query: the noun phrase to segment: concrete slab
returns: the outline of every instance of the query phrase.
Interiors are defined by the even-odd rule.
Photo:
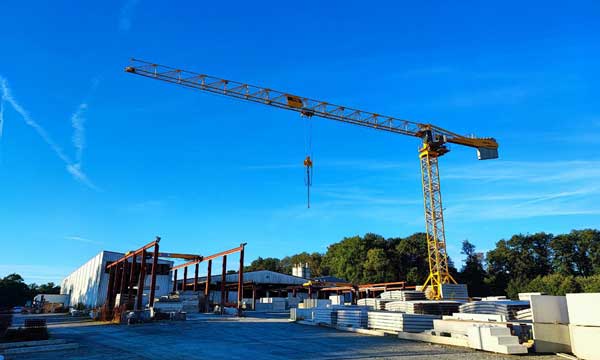
[[[569,329],[571,341],[572,353],[579,358],[589,360],[596,360],[600,359],[600,348],[599,344],[600,338],[600,327],[590,327],[573,325],[569,325]]]
[[[565,296],[530,295],[532,319],[533,323],[548,323],[569,324],[569,315],[566,298]]]
[[[598,311],[598,307],[600,304],[600,293],[578,293],[576,294],[567,294],[566,297],[570,324],[582,326],[600,326],[600,311]]]
[[[553,324],[533,323],[532,326],[535,351],[539,353],[557,353],[562,352],[571,353],[571,342],[568,325],[562,324]]]

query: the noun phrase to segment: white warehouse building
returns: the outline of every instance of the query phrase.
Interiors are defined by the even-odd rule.
[[[73,272],[64,279],[61,284],[61,294],[66,294],[69,298],[69,306],[75,306],[80,303],[89,308],[94,308],[102,306],[106,300],[108,288],[109,276],[106,266],[124,256],[125,254],[116,252],[106,251],[102,251]],[[171,290],[172,284],[171,274],[170,270],[173,265],[172,261],[158,259],[155,293],[155,297],[159,297],[164,295],[168,295]],[[147,261],[147,275],[145,279],[144,290],[143,304],[147,304],[151,280],[150,273],[152,265],[151,260]],[[138,256],[138,269],[141,260]]]

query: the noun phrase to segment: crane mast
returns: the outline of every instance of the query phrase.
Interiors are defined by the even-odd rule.
[[[434,125],[406,120],[337,105],[266,88],[187,71],[132,58],[131,65],[125,68],[126,72],[213,93],[295,111],[306,117],[315,116],[403,135],[417,137],[422,140],[422,146],[419,150],[421,169],[429,269],[429,275],[423,287],[430,286],[431,297],[437,299],[441,298],[442,283],[457,283],[449,272],[448,265],[438,162],[438,158],[449,152],[448,143],[465,146],[477,149],[478,159],[483,160],[498,158],[498,144],[494,138],[478,138],[471,136],[463,136]]]

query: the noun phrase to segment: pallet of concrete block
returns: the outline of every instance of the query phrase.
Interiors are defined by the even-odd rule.
[[[518,311],[531,307],[529,301],[501,300],[482,300],[484,301],[479,301],[467,303],[460,306],[460,313],[494,314],[503,315],[510,320],[515,319]]]
[[[475,314],[457,313],[451,316],[445,316],[440,320],[433,320],[433,329],[435,334],[439,336],[448,336],[458,338],[467,338],[469,328],[482,325],[485,321],[485,326],[496,327],[507,327],[508,325],[504,322],[505,318],[501,315],[485,314]]]
[[[330,296],[329,297],[329,301],[330,299],[332,305],[344,305],[344,296],[342,295],[332,295]]]
[[[304,299],[302,303],[299,304],[299,307],[308,308],[326,307],[331,305],[331,300],[327,299]]]
[[[507,327],[498,327],[485,325],[483,326],[472,326],[468,328],[468,339],[470,348],[493,352],[507,354],[526,354],[528,351],[527,347],[520,344],[518,337],[511,335],[511,330]]]
[[[357,305],[362,306],[366,306],[374,310],[385,310],[385,304],[394,300],[390,300],[375,298],[363,298],[365,299],[360,299],[357,301]]]
[[[286,311],[286,298],[261,298],[256,305],[255,311],[260,312],[268,312],[272,311],[277,312]]]
[[[466,284],[442,284],[441,295],[442,299],[451,300],[468,300],[469,296],[468,293],[468,289]]]
[[[569,323],[569,329],[572,351],[573,354],[582,359],[600,359],[600,347],[598,343],[600,342],[600,312],[599,308],[600,300],[600,293],[581,293],[579,294],[567,294],[566,298],[568,310]]]
[[[312,310],[313,318],[313,322],[317,324],[325,325],[330,326],[335,326],[337,322],[337,309],[327,308],[313,308]]]
[[[306,309],[290,308],[290,320],[295,321],[303,320],[306,321],[313,321],[313,310],[311,309]]]
[[[392,291],[387,291],[383,292],[380,296],[381,299],[394,300],[408,301],[415,300],[425,300],[425,293],[421,291],[409,290],[394,290]]]
[[[390,330],[390,331],[418,333],[429,330],[433,328],[433,321],[440,318],[440,316],[434,315],[410,314],[406,314],[398,312],[380,311],[368,311],[368,327],[373,329]]]
[[[441,315],[449,315],[457,312],[461,303],[456,301],[442,300],[424,300],[420,301],[398,301],[390,302],[385,305],[385,310],[392,311],[402,312],[410,314],[418,314]]]
[[[341,308],[337,310],[337,326],[344,327],[362,328],[366,328],[368,324],[368,309],[365,307],[360,307],[347,307]]]

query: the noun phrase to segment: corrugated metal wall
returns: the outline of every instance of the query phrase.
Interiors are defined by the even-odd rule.
[[[70,298],[70,305],[74,306],[79,303],[91,308],[103,305],[106,299],[108,288],[109,274],[103,271],[107,262],[116,261],[125,254],[103,251],[91,259],[64,279],[61,284],[61,294],[69,294]],[[171,291],[172,281],[170,275],[158,275],[156,283],[156,297],[166,295]],[[147,276],[145,280],[144,293],[144,305],[148,301],[147,297],[150,289],[151,277]],[[172,265],[172,261],[159,260],[159,264],[168,264]]]

